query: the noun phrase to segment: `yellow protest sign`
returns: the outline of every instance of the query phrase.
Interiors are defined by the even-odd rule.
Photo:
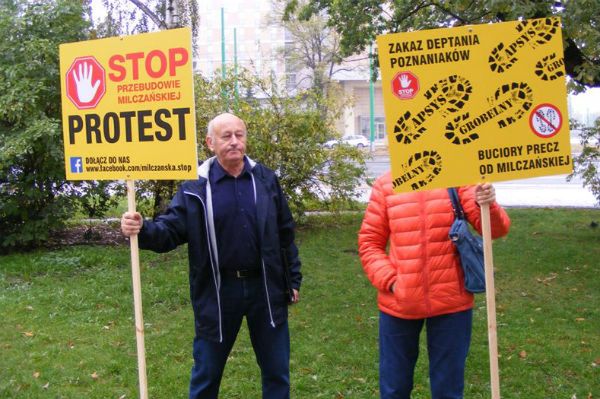
[[[394,189],[398,192],[473,184],[482,181],[499,181],[572,172],[561,27],[559,18],[540,19],[380,35],[377,40]]]
[[[67,180],[197,179],[197,155],[192,68],[191,31],[187,28],[59,45],[61,79],[63,131]]]

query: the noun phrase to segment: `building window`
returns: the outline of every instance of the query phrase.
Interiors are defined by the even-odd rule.
[[[290,90],[296,89],[296,83],[297,85],[296,78],[296,74],[294,73],[286,73],[286,87],[289,91]]]
[[[377,140],[386,139],[385,117],[374,117],[374,139]],[[359,116],[359,124],[360,134],[370,139],[371,134],[370,129],[370,116]]]

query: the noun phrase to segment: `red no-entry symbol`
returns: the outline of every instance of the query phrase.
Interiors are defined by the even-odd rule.
[[[96,107],[104,95],[106,90],[106,82],[105,71],[101,64],[92,56],[80,57],[75,59],[67,71],[66,78],[66,93],[71,102],[79,109],[88,109]]]
[[[552,137],[558,133],[562,126],[563,121],[561,111],[554,105],[545,103],[534,108],[530,115],[530,126],[533,132],[538,136],[544,138],[548,138]]]
[[[392,81],[392,90],[394,95],[401,99],[411,99],[415,97],[419,90],[419,84],[418,79],[413,73],[406,71],[398,72],[394,77]]]

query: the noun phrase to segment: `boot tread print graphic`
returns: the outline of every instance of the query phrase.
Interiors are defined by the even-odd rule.
[[[556,33],[560,25],[559,20],[555,18],[546,18],[542,19],[533,20],[529,21],[537,37],[536,44],[542,45],[548,43]],[[517,26],[517,30],[521,29],[521,25]]]
[[[556,53],[552,53],[536,63],[536,68],[535,73],[541,80],[546,81],[550,81],[558,79],[560,77],[564,76],[564,58],[556,56]]]
[[[512,82],[514,83],[502,85],[495,93],[494,99],[497,104],[503,104],[512,105],[509,109],[514,107],[514,114],[499,120],[497,123],[499,128],[503,128],[515,122],[523,116],[531,107],[533,100],[533,91],[526,82]]]
[[[436,178],[440,174],[442,167],[442,157],[435,151],[424,151],[415,153],[408,159],[407,163],[403,164],[401,169],[405,173],[393,179],[393,187],[396,188],[405,185],[410,185],[411,190],[415,191],[426,186]]]
[[[518,53],[527,45],[534,49],[539,45],[547,44],[554,36],[557,32],[560,25],[559,20],[555,18],[546,18],[542,19],[520,22],[515,28],[517,32],[521,33],[511,44],[505,45],[502,41],[493,49],[488,59],[492,72],[502,73],[511,68],[518,60]]]
[[[468,144],[480,138],[480,135],[474,130],[483,125],[491,122],[497,120],[497,124],[500,129],[504,128],[514,123],[525,115],[526,111],[530,110],[532,103],[532,91],[528,84],[523,82],[514,82],[512,83],[503,85],[495,91],[494,96],[488,100],[490,108],[475,117],[471,118],[468,112],[462,115],[456,117],[446,125],[446,132],[444,136],[453,144],[459,145],[464,144]]]
[[[466,124],[469,118],[469,114],[468,112],[464,114],[456,117],[450,122],[446,126],[446,132],[444,136],[453,144],[459,145],[462,144],[468,144],[473,141],[477,140],[480,136],[475,132],[460,132],[460,137],[456,132],[461,130],[461,125]]]
[[[427,130],[426,123],[429,118],[435,113],[441,113],[443,117],[449,113],[453,113],[458,111],[463,108],[472,92],[472,88],[470,82],[466,79],[457,75],[453,75],[439,81],[431,86],[424,94],[425,99],[431,100],[424,108],[413,116],[411,112],[407,111],[398,118],[394,128],[394,132],[397,142],[401,144],[409,144],[415,141]]]

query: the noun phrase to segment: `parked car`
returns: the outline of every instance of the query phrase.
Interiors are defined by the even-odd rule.
[[[328,148],[333,148],[335,145],[344,144],[352,146],[359,148],[367,148],[370,144],[369,140],[365,137],[361,135],[348,135],[342,137],[339,139],[330,140],[324,143],[324,146]]]

